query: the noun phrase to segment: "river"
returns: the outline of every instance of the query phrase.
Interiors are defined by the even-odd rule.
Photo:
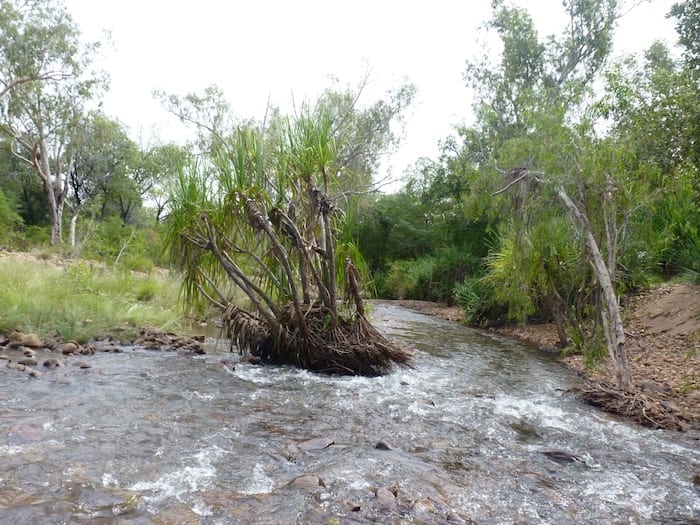
[[[549,357],[516,342],[383,303],[373,310],[373,323],[384,333],[416,348],[415,367],[376,378],[323,376],[287,367],[260,367],[241,362],[237,356],[211,346],[205,356],[188,356],[136,348],[91,356],[88,371],[71,366],[48,370],[35,380],[13,370],[0,370],[0,523],[196,524],[519,523],[700,523],[700,492],[692,480],[700,470],[699,442],[691,435],[642,428],[591,408],[565,392],[578,382]]]

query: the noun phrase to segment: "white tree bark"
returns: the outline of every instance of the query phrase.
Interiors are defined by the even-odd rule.
[[[582,234],[591,258],[591,262],[594,272],[603,292],[604,307],[601,313],[607,343],[608,351],[615,368],[618,385],[621,389],[628,391],[632,389],[633,384],[626,352],[624,329],[620,311],[618,299],[615,293],[610,273],[615,268],[609,269],[606,265],[594,236],[587,217],[570,198],[562,186],[558,186],[556,190],[558,195],[573,216]]]

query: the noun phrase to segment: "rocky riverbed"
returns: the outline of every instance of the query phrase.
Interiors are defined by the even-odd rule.
[[[0,336],[0,363],[4,361],[6,368],[26,373],[33,378],[39,378],[44,370],[69,366],[85,369],[91,368],[90,356],[98,352],[106,352],[121,353],[125,347],[136,347],[145,349],[177,352],[183,354],[205,354],[204,344],[205,336],[185,337],[153,328],[143,328],[138,337],[132,340],[122,341],[108,337],[82,345],[75,341],[63,341],[59,337],[43,339],[32,333],[13,332],[6,336]]]

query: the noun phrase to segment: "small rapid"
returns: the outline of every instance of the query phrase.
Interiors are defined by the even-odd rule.
[[[700,523],[700,493],[692,481],[700,469],[699,442],[690,435],[641,428],[591,408],[567,393],[578,381],[550,358],[516,342],[383,303],[373,309],[373,322],[379,330],[416,348],[415,367],[376,378],[323,376],[288,367],[260,367],[241,362],[238,357],[212,345],[204,356],[187,356],[129,347],[122,353],[98,353],[90,357],[91,369],[56,368],[36,379],[0,368],[0,516],[2,523],[202,523],[206,524],[407,523],[591,523]]]

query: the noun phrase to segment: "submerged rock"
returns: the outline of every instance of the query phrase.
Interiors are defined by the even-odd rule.
[[[387,441],[381,440],[373,447],[378,450],[391,451],[399,451],[402,450],[398,447]]]
[[[382,487],[375,490],[375,496],[377,504],[381,507],[387,508],[395,506],[396,502],[396,491],[390,488],[386,488]]]
[[[320,437],[321,438],[314,438],[298,443],[299,450],[304,451],[319,450],[327,448],[335,443],[332,439]]]
[[[552,460],[562,464],[580,462],[582,461],[580,457],[566,451],[558,450],[546,450],[539,452]]]
[[[301,489],[312,489],[320,486],[325,487],[323,480],[319,477],[315,475],[311,474],[306,474],[298,477],[292,480],[289,484],[290,487]]]

